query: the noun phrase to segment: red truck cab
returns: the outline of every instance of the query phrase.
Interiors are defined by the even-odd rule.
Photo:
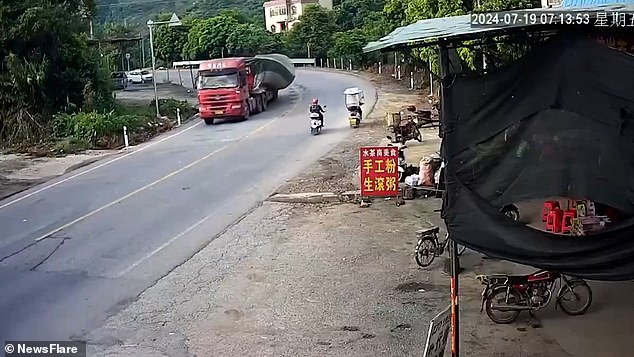
[[[208,124],[213,124],[214,119],[219,118],[240,118],[245,119],[249,117],[251,110],[249,103],[250,94],[253,88],[253,77],[245,59],[246,58],[225,58],[211,60],[201,63],[199,67],[197,85],[198,91],[199,111],[201,118]]]

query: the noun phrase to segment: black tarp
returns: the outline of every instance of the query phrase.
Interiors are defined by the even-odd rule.
[[[604,280],[634,280],[634,219],[620,222],[597,234],[580,237],[556,235],[535,229],[509,219],[499,213],[499,208],[507,204],[550,197],[565,197],[587,199],[616,208],[625,215],[634,215],[634,57],[607,47],[581,35],[561,34],[548,40],[512,65],[481,76],[459,76],[447,87],[443,123],[443,156],[447,163],[446,172],[447,185],[443,214],[450,236],[463,245],[490,256],[589,279]]]

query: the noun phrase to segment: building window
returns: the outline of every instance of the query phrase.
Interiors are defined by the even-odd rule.
[[[271,32],[276,32],[276,27],[275,25],[271,25],[270,28]]]
[[[297,8],[294,4],[291,8],[291,15],[296,15],[297,13]]]

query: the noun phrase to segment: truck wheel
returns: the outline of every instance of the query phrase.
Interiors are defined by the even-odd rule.
[[[262,111],[266,111],[268,107],[268,101],[266,95],[262,95]]]
[[[255,100],[256,106],[256,112],[254,113],[261,113],[263,110],[263,103],[262,99],[263,99],[261,95],[258,95]]]
[[[206,125],[213,125],[214,122],[214,118],[205,118],[204,120]]]
[[[246,105],[245,116],[244,114],[243,120],[248,120],[251,114],[251,108],[249,103],[247,101]]]

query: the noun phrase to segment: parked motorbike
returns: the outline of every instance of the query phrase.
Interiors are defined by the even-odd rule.
[[[323,119],[322,114],[315,112],[311,112],[310,115],[310,120],[311,134],[314,135],[318,135],[321,131],[323,127]],[[325,104],[322,108],[326,108]]]
[[[398,163],[397,167],[398,173],[398,178],[399,182],[404,182],[406,177],[411,174],[416,173],[412,166],[407,164],[405,157],[404,150],[408,147],[405,145],[397,145],[398,153]],[[386,136],[392,143],[388,143],[388,146],[395,146],[392,144],[394,142],[391,136]]]
[[[548,305],[553,298],[555,286],[559,284],[560,288],[555,298],[557,304],[566,314],[574,316],[584,314],[589,308],[592,302],[592,291],[587,283],[583,279],[571,278],[559,273],[541,270],[528,275],[506,275],[502,274],[490,275],[481,275],[476,278],[486,286],[482,292],[481,312],[484,308],[488,316],[493,322],[500,324],[508,324],[514,322],[522,311],[529,311],[529,313],[542,309]]]
[[[410,117],[402,120],[397,124],[392,127],[392,131],[394,135],[394,140],[391,142],[399,142],[404,145],[408,140],[414,139],[422,143],[422,135],[418,127],[414,121]]]

